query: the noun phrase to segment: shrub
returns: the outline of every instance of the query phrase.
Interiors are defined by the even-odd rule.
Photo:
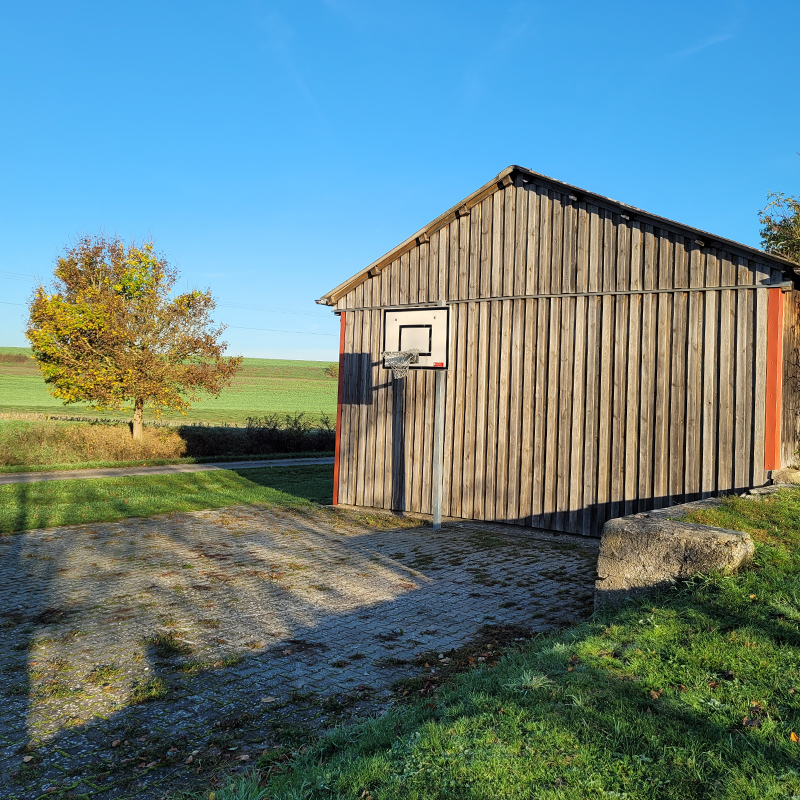
[[[63,464],[191,458],[241,457],[276,453],[331,452],[335,444],[335,430],[328,417],[323,416],[320,422],[312,423],[302,413],[293,415],[248,418],[247,427],[196,425],[176,427],[162,425],[146,425],[140,443],[131,439],[128,423],[110,422],[17,421],[0,424],[0,466]]]

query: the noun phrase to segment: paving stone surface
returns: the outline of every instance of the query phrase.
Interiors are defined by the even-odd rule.
[[[0,797],[19,800],[47,797],[159,798],[208,784],[209,776],[279,755],[325,727],[355,717],[382,713],[395,699],[398,680],[420,672],[414,661],[421,653],[443,654],[469,643],[484,626],[515,626],[535,631],[578,620],[591,611],[597,541],[476,523],[450,523],[440,532],[406,519],[341,510],[282,510],[235,508],[33,531],[0,537]]]

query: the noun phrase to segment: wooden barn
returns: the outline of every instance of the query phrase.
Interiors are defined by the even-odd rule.
[[[607,519],[766,483],[771,470],[794,463],[800,444],[800,285],[792,262],[637,209],[514,165],[318,301],[333,307],[341,322],[339,402],[334,503],[431,514],[434,371],[415,369],[396,381],[382,363],[382,311],[387,308],[442,306],[449,307],[449,354],[444,404],[443,514],[459,518],[499,521],[597,536]]]

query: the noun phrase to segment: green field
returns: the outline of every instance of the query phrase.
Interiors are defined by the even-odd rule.
[[[178,413],[166,414],[161,418],[168,421],[244,424],[248,417],[302,413],[311,418],[318,418],[323,414],[335,418],[337,395],[337,380],[324,374],[330,362],[302,361],[245,358],[240,371],[230,386],[217,398],[205,398],[194,404],[185,416]],[[101,418],[127,418],[131,414],[90,411],[85,404],[66,405],[50,395],[33,359],[25,363],[0,363],[0,413],[11,414],[29,413],[74,415]],[[0,354],[31,354],[27,348],[0,347]],[[146,411],[145,422],[154,418]]]

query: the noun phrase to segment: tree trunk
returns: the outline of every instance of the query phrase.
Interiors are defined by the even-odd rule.
[[[143,437],[143,407],[144,403],[142,398],[136,398],[135,401],[132,429],[132,438],[136,441],[141,441]]]

